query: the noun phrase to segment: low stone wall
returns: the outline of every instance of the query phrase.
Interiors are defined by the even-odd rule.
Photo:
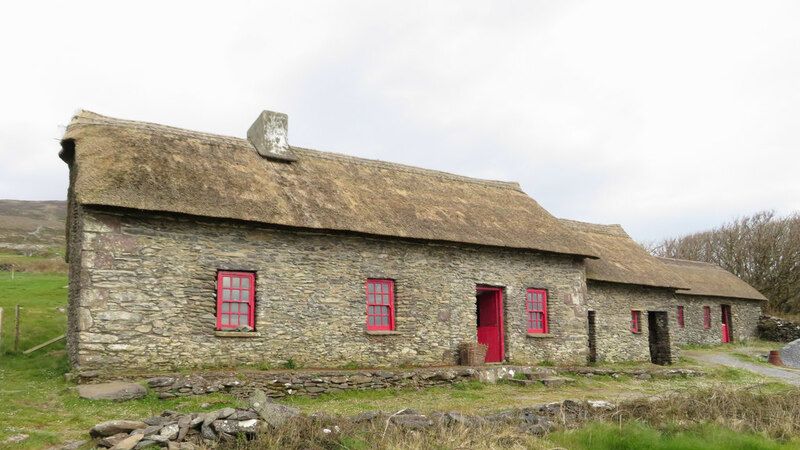
[[[759,338],[766,340],[780,342],[789,342],[800,339],[800,324],[772,316],[761,316],[758,322],[757,332]]]
[[[525,366],[490,366],[486,367],[456,367],[425,369],[386,370],[290,371],[248,371],[226,372],[214,371],[198,373],[191,375],[169,375],[146,378],[146,384],[163,398],[224,392],[239,396],[246,396],[256,389],[263,390],[270,398],[280,398],[289,395],[305,395],[314,396],[351,390],[362,390],[396,388],[423,388],[469,381],[495,382],[507,378],[513,378],[516,373],[538,373],[541,369]],[[130,377],[125,380],[133,381]]]

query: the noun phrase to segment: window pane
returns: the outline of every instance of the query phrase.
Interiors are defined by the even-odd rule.
[[[249,300],[250,298],[250,291],[245,289],[241,291],[241,300]]]
[[[239,296],[240,292],[237,290],[232,290],[231,294],[232,296],[232,300],[239,300]]]
[[[232,280],[232,287],[235,288],[239,288],[240,286],[240,278],[236,277],[235,276]]]
[[[244,288],[249,288],[250,286],[250,279],[248,278],[242,278],[241,283],[241,287]]]
[[[387,326],[389,325],[389,320],[388,316],[383,316],[383,318],[382,325]]]
[[[239,320],[238,322],[239,316],[237,315],[231,315],[230,318],[230,324],[233,325],[239,325]]]
[[[380,312],[383,315],[388,315],[389,313],[389,308],[387,307],[381,307]]]
[[[222,286],[226,288],[230,287],[230,277],[226,276],[223,276],[222,279]]]
[[[228,289],[223,289],[223,293],[222,300],[225,301],[229,301],[230,299],[230,290]]]
[[[375,287],[373,283],[368,283],[368,293],[374,293],[375,289]]]
[[[230,303],[222,303],[222,311],[223,313],[227,313],[230,312]]]
[[[373,316],[371,316],[368,318],[369,322],[368,322],[371,326],[375,324],[375,317]]]
[[[221,324],[224,325],[228,325],[229,323],[229,316],[224,314],[221,317]]]

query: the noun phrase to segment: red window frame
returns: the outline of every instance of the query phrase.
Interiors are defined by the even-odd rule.
[[[678,305],[677,308],[677,323],[680,328],[685,328],[685,323],[684,306],[682,305]]]
[[[366,304],[366,324],[367,330],[376,331],[391,331],[395,329],[394,292],[394,281],[390,279],[367,279],[365,284]]]
[[[255,274],[251,272],[229,271],[218,271],[217,276],[217,330],[230,330],[246,326],[255,331],[254,321],[255,314]]]
[[[525,305],[527,332],[537,334],[545,334],[549,332],[547,306],[547,291],[542,289],[535,289],[531,288],[526,291]]]
[[[703,306],[703,321],[704,329],[710,329],[711,327],[711,310],[710,306]]]
[[[641,329],[640,330],[641,320],[641,310],[631,310],[631,314],[630,331],[633,333],[640,333]]]

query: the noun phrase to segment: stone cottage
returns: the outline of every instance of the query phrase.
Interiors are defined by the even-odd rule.
[[[693,287],[672,279],[666,263],[628,253],[653,267],[634,268],[615,278],[603,279],[599,268],[624,262],[590,239],[580,228],[555,218],[522,191],[517,183],[481,180],[424,169],[289,146],[287,115],[264,111],[248,130],[246,139],[207,134],[148,123],[116,119],[81,110],[68,125],[59,155],[70,167],[67,234],[70,277],[67,353],[75,370],[144,370],[230,365],[277,365],[289,360],[310,367],[456,365],[459,344],[478,341],[488,345],[486,362],[536,363],[544,360],[583,364],[590,356],[591,311],[597,313],[603,304],[625,306],[616,297],[643,296],[635,302],[640,311],[674,312],[669,295]],[[647,333],[646,316],[640,317],[641,330],[633,332],[615,315],[594,317],[597,343],[632,338],[608,327],[624,326],[637,342]],[[594,351],[618,355],[622,346],[601,344]],[[750,323],[733,328],[746,334]]]
[[[677,327],[676,338],[680,344],[712,344],[742,340],[754,337],[761,311],[761,304],[767,300],[762,294],[738,277],[716,265],[707,263],[667,258],[658,259],[681,279],[680,283],[685,289],[676,290],[675,323]]]

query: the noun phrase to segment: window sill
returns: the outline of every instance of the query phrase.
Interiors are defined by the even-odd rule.
[[[394,330],[365,330],[366,335],[374,335],[378,336],[385,335],[397,335],[401,334],[398,331]]]
[[[248,332],[238,331],[220,331],[218,330],[214,332],[215,337],[232,338],[252,338],[261,337],[261,333],[252,331]]]
[[[526,337],[533,338],[553,338],[554,336],[553,334],[549,333],[532,333],[528,332]]]

